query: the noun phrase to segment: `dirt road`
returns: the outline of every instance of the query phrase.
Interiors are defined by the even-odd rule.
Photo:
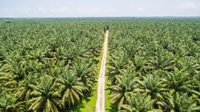
[[[105,81],[106,65],[107,49],[108,40],[108,36],[109,30],[107,30],[105,34],[104,47],[102,59],[101,64],[100,73],[98,79],[98,90],[97,95],[96,108],[96,112],[105,112]]]

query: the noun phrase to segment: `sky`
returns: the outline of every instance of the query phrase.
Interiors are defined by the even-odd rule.
[[[3,17],[145,17],[166,16],[200,16],[200,0],[0,0],[0,18]]]

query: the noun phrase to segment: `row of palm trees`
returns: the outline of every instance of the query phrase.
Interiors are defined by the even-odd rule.
[[[200,41],[193,39],[194,34],[199,35],[199,25],[195,19],[174,19],[173,20],[161,19],[153,20],[149,19],[133,20],[129,20],[119,21],[119,24],[111,24],[112,29],[110,32],[110,41],[109,46],[110,54],[108,66],[109,66],[107,75],[111,84],[109,87],[110,93],[109,97],[113,99],[112,111],[129,112],[145,112],[149,111],[179,112],[196,112],[200,110],[200,60]]]
[[[7,112],[31,111],[44,112],[57,112],[63,110],[68,110],[73,107],[78,105],[83,98],[92,94],[94,83],[96,82],[97,72],[96,67],[99,62],[98,58],[100,54],[102,39],[102,32],[99,27],[96,26],[97,23],[90,23],[90,21],[68,20],[47,20],[49,19],[41,20],[38,19],[34,20],[15,20],[14,18],[13,23],[2,23],[0,27],[4,30],[0,31],[1,36],[0,39],[0,111]],[[78,25],[76,21],[80,22]],[[85,22],[88,24],[83,24]]]

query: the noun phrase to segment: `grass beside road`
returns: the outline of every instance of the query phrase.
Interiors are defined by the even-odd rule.
[[[113,99],[109,98],[109,92],[110,94],[109,85],[111,85],[110,79],[109,81],[108,78],[108,73],[109,63],[108,65],[110,56],[109,53],[109,43],[108,41],[108,45],[107,48],[108,46],[107,57],[106,64],[107,62],[106,67],[106,85],[105,89],[106,87],[105,94],[105,104],[106,112],[111,112],[112,110],[111,111],[112,107],[111,109],[112,100]],[[109,41],[109,37],[108,35],[108,39]]]
[[[93,90],[91,94],[92,95],[87,98],[82,99],[82,100],[79,105],[75,107],[71,110],[69,111],[72,112],[95,112],[96,108],[97,93],[98,87],[98,82],[95,82],[94,87],[93,85]],[[103,38],[104,37],[102,46],[99,57],[94,57],[96,58],[100,61],[99,62],[95,68],[95,71],[97,75],[96,76],[97,81],[98,79],[98,75],[99,77],[100,70],[102,59],[104,47],[104,43],[105,37],[103,34]]]
[[[105,93],[106,91],[105,96],[107,98],[105,98],[106,112],[110,112],[111,110],[112,99],[110,98],[109,97],[110,90],[108,88],[110,87],[107,85],[110,85],[110,81],[108,79],[107,81],[108,77],[106,75],[106,89]]]

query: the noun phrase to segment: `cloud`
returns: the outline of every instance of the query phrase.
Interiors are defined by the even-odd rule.
[[[188,3],[183,3],[178,5],[178,9],[184,10],[193,9],[200,9],[200,4],[198,4],[187,2]]]
[[[67,14],[72,14],[70,13],[77,14],[109,14],[117,12],[117,9],[113,8],[108,9],[92,8],[76,9],[64,7],[58,8],[52,8],[52,7],[50,8],[38,7],[37,10],[38,11],[45,13],[57,13],[64,14],[62,13]]]
[[[71,9],[65,7],[59,8],[50,8],[38,7],[37,10],[44,13],[70,13],[71,11]]]
[[[80,9],[75,11],[74,9],[75,14],[76,13],[83,14],[112,14],[117,12],[117,9],[114,8],[110,9],[101,9],[95,8],[93,9]]]
[[[33,9],[29,8],[24,8],[10,9],[6,8],[4,9],[0,9],[1,12],[8,13],[28,13]]]
[[[41,13],[39,14],[45,14],[49,15],[53,14],[53,15],[61,17],[59,16],[84,16],[82,17],[94,15],[95,16],[101,16],[105,15],[107,16],[114,15],[116,14],[118,10],[115,8],[106,8],[108,9],[104,8],[105,9],[101,8],[81,8],[77,9],[77,8],[62,7],[58,8],[52,7],[39,7],[34,11],[39,12]]]
[[[71,9],[67,8],[60,8],[56,9],[50,9],[50,12],[55,13],[70,13],[71,11]]]
[[[146,10],[144,8],[138,7],[136,10],[140,12],[145,12]]]
[[[97,9],[81,9],[74,11],[77,13],[90,14],[96,13],[100,13],[101,11]]]

